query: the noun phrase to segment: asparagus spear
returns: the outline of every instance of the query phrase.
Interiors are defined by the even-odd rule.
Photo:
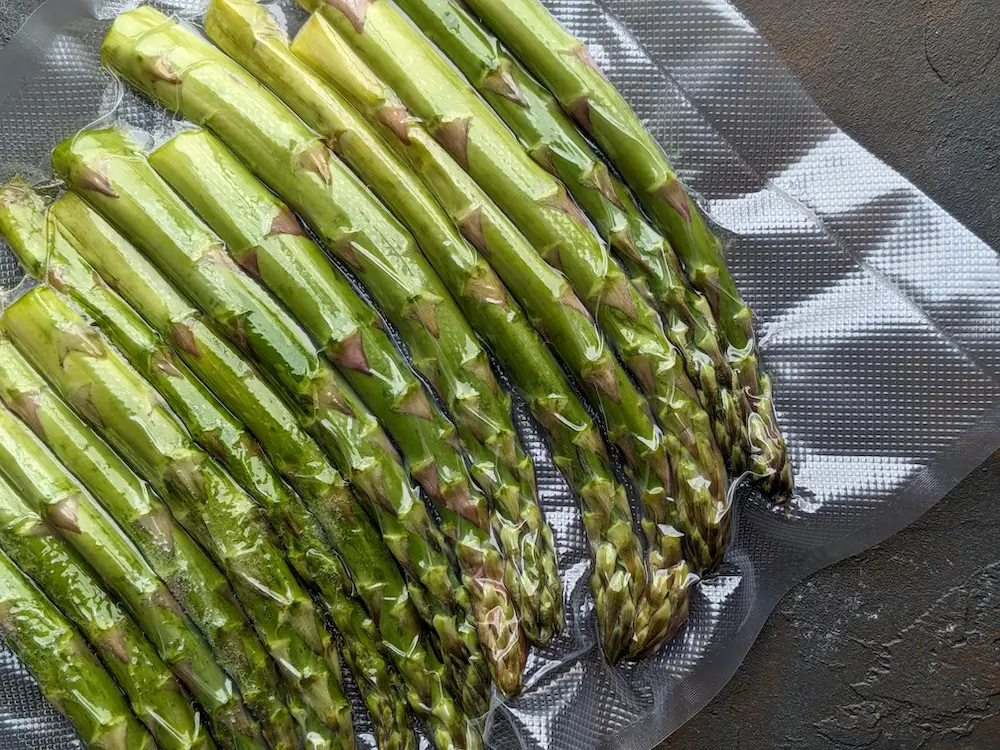
[[[205,20],[206,32],[220,47],[281,96],[331,143],[337,142],[346,161],[352,165],[378,164],[383,145],[375,140],[373,153],[371,136],[355,111],[321,83],[291,54],[284,35],[265,8],[246,0],[222,0],[210,4]],[[507,557],[504,579],[518,611],[522,627],[531,642],[544,646],[562,627],[561,584],[559,580],[551,531],[540,514],[533,487],[521,488],[506,464],[494,460],[491,450],[468,428],[461,435],[472,460],[472,473],[493,504],[492,525]],[[408,174],[398,181],[399,168],[391,170],[390,182],[371,182],[362,169],[357,171],[410,229],[419,243],[435,247],[443,243],[465,248],[463,241],[445,224],[447,232],[436,231],[437,209],[427,195],[414,196],[407,187],[416,181]],[[443,443],[436,449],[438,472],[421,483],[430,494],[439,496],[449,484],[447,474],[460,475],[442,459],[455,452]],[[391,422],[376,411],[406,455],[410,452]],[[447,491],[468,506],[465,489],[458,485]],[[280,237],[273,241],[281,245],[308,243],[306,239]],[[463,515],[485,520],[486,508],[476,507]],[[483,569],[483,564],[470,560],[470,567]],[[411,458],[411,466],[427,463]],[[418,419],[416,425],[434,426]],[[430,215],[423,209],[429,204],[432,208]],[[475,257],[470,248],[463,255]],[[420,340],[414,351],[419,355]],[[361,385],[354,386],[364,395]]]
[[[653,644],[669,633],[683,607],[690,578],[681,554],[679,535],[672,530],[673,506],[664,489],[670,478],[665,460],[656,463],[660,472],[652,471],[650,454],[641,459],[638,446],[654,446],[660,437],[643,400],[607,348],[584,308],[567,287],[565,279],[542,261],[528,242],[453,159],[411,118],[403,124],[382,133],[409,161],[413,169],[422,175],[458,227],[468,227],[468,217],[475,217],[476,240],[510,286],[518,290],[531,318],[587,387],[591,402],[603,413],[614,441],[619,445],[638,478],[645,505],[660,512],[644,520],[644,528],[651,542],[650,569],[654,574],[638,613],[639,639]],[[393,92],[383,85],[320,16],[314,16],[303,28],[294,45],[295,51],[322,71],[328,80],[340,86],[373,123],[386,111],[405,111]],[[615,645],[623,642],[609,636],[616,631],[604,628],[606,652],[614,659]],[[632,569],[639,568],[635,553]]]
[[[37,680],[44,696],[72,722],[85,746],[92,750],[154,750],[154,741],[132,714],[118,688],[72,625],[4,553],[0,552],[0,634]]]
[[[338,472],[332,467],[317,444],[299,427],[298,417],[237,351],[206,325],[201,316],[143,256],[74,193],[66,193],[51,206],[50,215],[59,231],[159,332],[179,343],[176,351],[260,441],[277,468],[300,493],[350,571],[359,596],[364,601],[390,656],[411,688],[406,697],[414,710],[428,718],[440,747],[471,745],[465,720],[441,685],[441,664],[423,643],[419,619],[393,560],[367,515],[359,508]]]
[[[612,173],[559,107],[552,95],[501,48],[497,40],[456,0],[401,0],[400,7],[443,52],[508,126],[535,161],[561,180],[630,273],[636,287],[667,319],[667,335],[683,354],[690,379],[698,386],[703,404],[713,417],[715,436],[732,471],[738,475],[745,469],[746,429],[740,401],[734,398],[731,368],[721,349],[718,327],[707,300],[689,286],[672,247],[641,213],[628,189]]]
[[[408,727],[405,707],[378,650],[374,623],[367,621],[363,609],[351,599],[352,584],[338,559],[329,553],[329,546],[317,522],[296,497],[286,490],[261,494],[260,504],[272,525],[278,531],[295,571],[321,590],[323,603],[349,644],[348,661],[375,720],[376,731],[384,746],[416,741]],[[24,183],[12,183],[0,190],[0,227],[11,242],[17,257],[33,276],[58,281],[60,288],[97,320],[100,327],[132,363],[130,352],[153,351],[153,362],[160,351],[165,351],[159,362],[171,362],[172,352],[163,349],[155,333],[117,294],[109,289],[84,259],[77,255],[54,220],[49,224],[46,238],[44,207],[39,197]],[[269,671],[267,687],[259,691],[260,712],[272,727],[269,733],[272,746],[296,747],[295,729],[273,676]],[[223,408],[204,400],[199,411],[202,420]],[[237,424],[226,411],[214,421]],[[270,662],[251,632],[254,644],[264,663]],[[257,446],[247,434],[240,439],[243,444]],[[295,704],[296,713],[301,716],[306,708]],[[311,731],[323,736],[324,728],[318,727]],[[179,372],[179,364],[166,372]],[[327,741],[336,741],[325,731]],[[0,363],[0,387],[3,373]]]
[[[533,0],[469,0],[469,6],[554,94],[560,104],[600,146],[627,181],[660,229],[666,234],[685,266],[691,282],[708,299],[719,323],[726,346],[726,354],[740,386],[749,394],[751,413],[748,425],[753,470],[763,477],[763,487],[782,496],[791,494],[792,478],[785,445],[774,414],[770,378],[761,370],[753,336],[751,311],[742,300],[725,263],[720,240],[714,236],[674,172],[662,150],[621,95],[613,87],[590,56],[584,44],[564,30],[540,3]]]
[[[107,670],[118,682],[136,715],[154,737],[161,748],[215,748],[212,741],[184,690],[137,627],[108,595],[89,571],[85,562],[64,542],[55,537],[49,525],[0,477],[0,546],[20,569],[42,587],[52,602],[62,610],[90,642]],[[4,409],[0,422],[15,421]]]
[[[382,329],[376,315],[329,264],[318,247],[307,238],[291,212],[254,179],[224,147],[206,131],[190,131],[166,143],[149,160],[173,186],[220,234],[238,263],[262,281],[296,315],[398,443],[408,461],[410,471],[440,507],[444,533],[453,540],[467,590],[471,592],[483,643],[495,643],[494,675],[504,693],[516,694],[526,651],[504,580],[507,573],[504,557],[490,536],[491,527],[485,499],[472,483],[455,442],[454,428],[439,412]],[[287,231],[268,231],[278,220]],[[498,535],[503,534],[503,525],[497,524]]]
[[[252,621],[286,676],[325,725],[338,735],[343,746],[353,747],[350,709],[340,690],[338,656],[310,599],[287,566],[255,504],[209,456],[195,446],[149,384],[130,368],[116,351],[51,289],[37,286],[6,309],[1,326],[24,356],[47,378],[60,393],[168,503],[177,518],[210,553],[227,574]]]
[[[54,529],[86,559],[105,586],[116,594],[145,633],[160,655],[206,711],[216,739],[228,747],[264,747],[255,724],[246,713],[240,696],[217,664],[211,651],[167,589],[129,539],[98,504],[52,456],[29,430],[4,409],[0,409],[0,468],[8,481],[32,507],[36,509]],[[64,305],[49,288],[41,287],[25,296],[33,298],[40,292]],[[19,302],[7,309],[14,311]]]

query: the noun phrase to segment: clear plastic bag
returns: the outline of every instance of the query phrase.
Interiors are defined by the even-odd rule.
[[[526,446],[535,454],[543,506],[556,533],[567,604],[567,631],[553,646],[530,657],[525,695],[508,703],[495,700],[486,724],[489,745],[496,748],[650,748],[706,704],[732,676],[778,599],[795,583],[817,569],[870,547],[915,519],[1000,444],[1000,263],[991,250],[912,186],[841,132],[815,107],[756,31],[726,0],[548,0],[557,18],[582,39],[665,147],[685,182],[702,198],[702,205],[726,235],[730,267],[753,310],[765,365],[774,378],[776,408],[791,450],[797,489],[791,512],[775,509],[746,487],[738,493],[734,542],[720,574],[697,585],[688,625],[666,649],[641,663],[611,668],[600,659],[586,577],[589,561],[577,505],[547,455],[543,439],[521,402],[516,409]],[[124,88],[99,66],[99,43],[112,18],[135,3],[114,0],[47,0],[0,55],[0,179],[18,173],[35,182],[50,182],[49,151],[59,140],[92,123],[123,122],[159,138],[176,131],[171,117]],[[0,654],[0,746],[75,748],[72,730],[45,704],[29,677],[8,654]],[[157,7],[196,23],[204,0],[172,0]],[[0,283],[14,288],[21,273],[7,252],[0,254]],[[295,30],[304,14],[286,0],[275,10]]]

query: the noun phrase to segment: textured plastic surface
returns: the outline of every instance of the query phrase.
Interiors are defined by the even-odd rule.
[[[774,377],[777,410],[792,453],[797,489],[791,513],[778,512],[748,490],[738,495],[734,542],[721,574],[698,585],[688,625],[668,648],[644,662],[614,669],[601,663],[586,578],[588,559],[578,510],[522,405],[518,422],[536,459],[543,506],[556,532],[567,603],[567,632],[549,649],[532,653],[525,696],[505,704],[495,701],[486,727],[494,748],[650,748],[704,705],[730,678],[780,596],[810,572],[880,542],[927,509],[1000,443],[1000,262],[991,250],[898,175],[844,135],[820,113],[746,20],[723,0],[549,0],[558,18],[591,46],[592,53],[662,142],[686,183],[703,197],[703,206],[728,235],[729,264],[754,312],[765,365]],[[0,56],[0,179],[19,172],[35,182],[49,182],[48,153],[59,140],[94,122],[124,121],[160,139],[177,125],[99,70],[98,45],[113,15],[131,6],[117,0],[48,0]],[[74,748],[73,731],[42,701],[33,683],[8,655],[0,654],[0,747]],[[158,7],[193,21],[201,14],[201,0],[179,0]],[[11,289],[21,276],[8,254],[0,254],[0,283]],[[287,3],[280,14],[295,29],[303,15]]]

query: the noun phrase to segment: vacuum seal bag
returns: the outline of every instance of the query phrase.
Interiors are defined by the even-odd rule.
[[[881,541],[921,515],[1000,444],[1000,266],[996,253],[899,175],[839,130],[821,113],[747,20],[725,0],[546,0],[556,17],[581,40],[667,151],[678,172],[724,238],[729,267],[754,315],[764,366],[773,378],[776,410],[790,450],[797,488],[790,508],[775,507],[744,481],[735,489],[733,542],[722,570],[695,586],[689,620],[671,644],[644,661],[611,667],[601,658],[588,583],[589,556],[580,513],[523,402],[514,394],[519,429],[536,462],[540,499],[556,536],[566,600],[567,629],[548,649],[534,651],[527,664],[525,692],[515,700],[494,699],[484,727],[492,748],[563,750],[596,747],[649,750],[704,706],[734,673],[781,596],[811,573]],[[121,124],[156,142],[178,131],[175,118],[128,89],[100,66],[99,45],[114,16],[137,5],[133,0],[46,0],[0,55],[0,180],[19,174],[36,185],[54,186],[49,154],[59,141],[89,125]],[[73,730],[42,698],[32,679],[7,650],[0,650],[0,747],[78,748]],[[197,28],[204,0],[165,0],[153,5]],[[5,248],[0,251],[0,281],[10,298],[18,293],[24,275]],[[290,0],[271,9],[293,33],[305,16]],[[370,742],[360,709],[355,723]]]

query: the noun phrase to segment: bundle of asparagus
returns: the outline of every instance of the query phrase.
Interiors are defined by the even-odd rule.
[[[684,371],[680,356],[667,339],[657,314],[637,293],[566,196],[565,189],[527,157],[509,133],[449,65],[388,4],[367,5],[363,23],[355,23],[342,11],[326,5],[323,11],[347,42],[393,85],[403,87],[403,100],[419,115],[435,123],[434,135],[501,206],[550,263],[560,267],[653,402],[657,420],[667,431],[662,442],[635,444],[641,461],[662,484],[642,493],[651,552],[648,558],[650,583],[640,604],[630,651],[635,657],[649,652],[671,634],[687,614],[687,589],[693,579],[679,556],[676,526],[684,532],[687,550],[699,567],[712,568],[727,544],[729,521],[726,475],[709,422]]]
[[[543,646],[562,628],[562,604],[550,529],[541,518],[532,484],[520,487],[507,462],[493,460],[493,452],[478,434],[477,422],[509,419],[509,399],[487,400],[466,382],[460,402],[454,399],[460,379],[447,364],[457,347],[447,338],[432,340],[422,328],[417,338],[407,329],[401,331],[416,360],[439,359],[438,369],[450,374],[439,392],[452,407],[475,477],[493,505],[492,523],[509,562],[504,579],[517,605],[522,627],[531,641]],[[276,92],[283,92],[294,108],[352,163],[370,163],[374,157],[358,115],[334,95],[327,96],[290,53],[280,31],[267,10],[248,0],[211,3],[205,17],[206,32],[219,46]],[[422,413],[426,410],[418,384],[409,385],[402,395],[365,398],[372,376],[384,380],[368,352],[380,342],[368,340],[359,342],[365,352],[364,379],[349,369],[345,374],[387,428],[412,465],[421,468],[415,478],[438,503],[452,495],[464,509],[461,513],[484,525],[486,508],[456,477],[464,473],[449,456],[455,452],[438,438],[423,435],[420,439],[434,449],[434,457],[421,459],[412,446],[411,431],[427,433],[429,427],[441,433]],[[265,252],[292,245],[291,251],[309,258],[309,266],[299,273],[325,280],[323,292],[313,281],[313,297],[318,295],[329,313],[338,307],[341,329],[347,315],[370,328],[371,315],[356,300],[345,309],[344,283],[323,268],[322,255],[309,240],[283,234],[271,241]],[[233,217],[221,197],[211,198],[212,210],[205,208],[207,184],[221,185],[218,176],[199,175],[197,168],[175,169],[178,147],[166,148],[164,157],[152,156],[153,165],[202,213]],[[426,225],[433,220],[419,200],[409,199],[405,178],[394,180],[393,189],[375,191],[410,227],[418,241],[439,243],[439,233],[431,237]],[[286,276],[270,282],[264,273],[259,277],[289,306],[315,337],[327,345],[330,331],[316,328],[320,311],[301,309],[311,297],[294,293]],[[377,406],[395,399],[407,404],[418,399],[420,416],[400,421],[397,410],[384,416]],[[246,231],[227,239],[231,250],[242,244],[244,254],[261,243],[248,241],[260,231],[248,237]],[[387,304],[389,290],[374,289],[375,297]],[[235,190],[248,188],[247,178],[230,186]],[[414,277],[427,274],[417,265],[410,271]],[[205,164],[201,159],[191,158],[186,164]],[[495,384],[489,372],[484,373],[492,389]],[[513,435],[513,425],[505,426],[504,431]],[[329,353],[339,356],[340,344]],[[436,351],[428,351],[427,344],[436,344]],[[194,149],[196,145],[189,140],[184,147]],[[468,410],[478,412],[472,420]],[[329,330],[330,321],[320,325]]]
[[[122,357],[50,288],[38,286],[5,310],[1,327],[22,354],[47,378],[66,400],[163,497],[180,523],[205,547],[230,580],[252,623],[277,663],[291,690],[297,691],[317,720],[346,746],[354,746],[350,708],[341,691],[339,658],[311,599],[289,569],[256,505],[209,455],[197,448],[155,391],[126,364]],[[82,529],[80,491],[48,492],[44,499],[59,521]],[[144,596],[167,596],[162,583],[142,589]],[[150,617],[135,593],[133,615]],[[128,581],[127,594],[137,583],[126,572],[115,577]],[[192,630],[179,624],[176,629],[189,639]],[[27,477],[23,491],[34,481]]]
[[[466,313],[475,312],[479,330],[510,358],[504,363],[524,373],[516,382],[534,397],[541,420],[552,428],[559,441],[558,451],[566,470],[572,472],[591,513],[588,523],[596,549],[603,550],[595,574],[603,580],[598,589],[598,600],[603,632],[620,634],[619,642],[630,642],[635,602],[645,585],[641,566],[628,563],[636,545],[630,531],[628,506],[599,450],[600,441],[584,411],[574,407],[576,401],[558,370],[510,304],[496,304],[491,295],[474,295],[475,285],[465,283],[481,277],[484,289],[502,289],[489,272],[471,276],[462,271],[476,262],[476,253],[452,231],[436,209],[427,211],[425,223],[441,238],[441,244],[426,242],[423,250],[436,247],[439,270],[449,257],[454,259],[445,278],[457,280]],[[170,33],[163,16],[146,8],[118,19],[119,33],[105,41],[105,57],[146,90],[161,97],[163,102],[181,106],[188,116],[205,117],[209,125],[273,185],[283,186],[286,195],[314,226],[328,227],[334,241],[339,236],[336,192],[307,170],[287,171],[285,164],[296,162],[296,153],[316,148],[314,139],[281,108],[260,93],[248,101],[237,101],[226,91],[234,76],[243,82],[247,77],[187,32]],[[192,59],[201,62],[172,84],[142,75],[143,65],[157,50],[200,54]],[[388,156],[391,167],[382,179],[386,190],[414,184],[414,180]],[[294,142],[304,144],[296,149],[288,149],[289,139],[259,128],[260,122],[272,122],[296,134]],[[268,143],[288,156],[276,162],[269,154]],[[345,144],[379,143],[377,139],[343,138]],[[436,207],[433,198],[424,197],[420,206]],[[468,250],[472,261],[457,255],[452,250]],[[608,651],[615,659],[624,649],[617,647]],[[191,98],[176,95],[181,80],[180,92],[192,92]],[[256,90],[249,86],[240,88],[244,96]],[[134,27],[128,34],[126,21]],[[420,191],[410,193],[419,199]]]
[[[413,710],[428,719],[441,747],[474,745],[464,718],[442,686],[441,667],[432,650],[424,647],[417,614],[404,584],[376,530],[319,448],[298,425],[297,416],[245,360],[210,328],[168,281],[133,247],[76,195],[68,192],[50,206],[52,248],[47,254],[48,279],[75,250],[81,254],[71,269],[87,262],[167,339],[175,342],[175,351],[253,433],[282,474],[299,491],[351,573],[354,586],[378,629],[388,658],[395,663],[410,688],[406,697]],[[23,185],[0,192],[0,203],[0,224],[25,267],[32,270],[32,254],[42,249],[33,241],[31,213],[41,211],[37,196],[26,194]],[[44,415],[45,434],[52,435],[57,419],[59,432],[66,432],[65,418],[58,412],[38,380],[22,373],[7,386],[0,367],[0,381],[12,402],[30,404],[33,423],[40,420],[32,412]],[[97,283],[83,288],[91,304],[111,292]],[[3,225],[2,218],[20,207],[18,228]],[[338,613],[351,614],[356,608],[339,606],[330,613],[339,628]],[[369,670],[368,683],[384,673],[380,670]],[[74,443],[81,448],[88,440],[73,435]],[[62,461],[80,460],[74,452],[72,460],[60,455]],[[314,555],[305,555],[305,562],[314,562]],[[198,570],[200,566],[190,565],[183,569]],[[55,278],[67,278],[65,270]],[[79,277],[92,280],[91,273]],[[328,595],[325,605],[335,601]]]
[[[313,14],[291,43],[266,9],[249,0],[211,0],[203,28],[224,54],[150,7],[117,18],[102,45],[103,61],[147,95],[208,129],[183,132],[147,155],[120,130],[82,131],[54,149],[52,166],[73,190],[49,206],[22,180],[0,187],[0,231],[27,273],[45,285],[23,294],[0,317],[0,629],[91,748],[354,747],[353,722],[326,613],[371,716],[379,748],[415,748],[409,711],[424,720],[438,748],[479,748],[482,740],[466,715],[486,712],[490,679],[508,696],[520,691],[528,642],[545,647],[564,627],[554,539],[539,506],[533,471],[485,346],[521,393],[549,439],[553,458],[579,499],[595,565],[591,579],[603,649],[610,661],[645,656],[673,636],[686,617],[691,584],[721,563],[731,530],[727,475],[751,470],[765,490],[787,495],[792,477],[749,319],[714,237],[654,141],[576,41],[534,0],[399,0],[399,6],[440,51],[388,2],[300,0]],[[598,425],[575,394],[577,387],[594,409],[638,494],[645,553]],[[307,233],[294,211],[377,302],[409,351],[418,379],[379,316]],[[53,656],[64,660],[70,690],[55,679]],[[598,145],[629,186],[621,183],[584,134]],[[40,632],[54,645],[51,657],[36,648]]]
[[[484,669],[476,622],[490,623],[486,613],[477,619],[470,596],[453,571],[444,539],[407,477],[401,461],[376,420],[352,389],[318,354],[306,334],[274,300],[230,259],[224,246],[154,172],[133,142],[117,130],[87,132],[64,142],[53,152],[53,166],[82,196],[118,224],[161,270],[184,288],[223,334],[248,354],[293,399],[303,407],[337,439],[329,448],[337,453],[343,469],[368,503],[371,515],[390,514],[404,534],[386,541],[412,577],[424,587],[426,599],[418,603],[445,642],[454,686],[461,690],[469,713],[484,713],[489,673]],[[512,668],[519,674],[523,661],[501,662],[509,653],[505,641],[489,642],[488,653],[498,656],[495,668]],[[90,180],[98,167],[107,192],[94,187]],[[497,627],[479,631],[509,637],[511,628]],[[485,606],[481,598],[474,605]]]
[[[532,158],[563,183],[632,276],[636,288],[667,318],[667,335],[683,354],[689,373],[714,421],[715,435],[732,472],[739,475],[746,466],[747,435],[741,400],[734,396],[733,373],[721,349],[718,327],[708,301],[688,284],[672,246],[642,215],[630,192],[607,167],[558,106],[553,96],[514,59],[510,58],[495,39],[458,0],[400,0],[399,6],[436,45],[438,46],[508,126]]]
[[[742,300],[725,263],[721,242],[710,230],[695,204],[678,179],[661,148],[591,58],[584,44],[564,30],[538,0],[468,0],[468,5],[537,76],[563,107],[601,148],[625,178],[684,263],[689,279],[710,303],[723,333],[727,358],[748,401],[749,418],[747,428],[752,449],[751,468],[761,477],[764,488],[783,498],[791,492],[792,476],[786,448],[774,415],[770,378],[760,369],[752,327],[752,312]]]
[[[214,746],[183,688],[136,625],[103,590],[82,558],[68,545],[53,534],[52,527],[16,493],[4,479],[0,476],[0,547],[23,572],[32,577],[87,638],[102,662],[124,692],[135,714],[162,748],[205,749]],[[0,424],[8,425],[10,415],[3,413],[0,417]]]
[[[638,593],[638,611],[631,636],[612,640],[609,635],[623,632],[620,626],[605,631],[605,650],[612,662],[620,657],[619,646],[635,652],[652,649],[675,631],[686,615],[687,591],[693,579],[681,552],[681,536],[672,529],[678,511],[667,490],[671,478],[660,445],[660,434],[646,404],[606,344],[590,316],[561,273],[546,264],[517,229],[441,146],[416,121],[403,120],[397,128],[383,127],[383,136],[397,148],[424,180],[460,230],[471,236],[506,282],[519,291],[518,296],[538,330],[545,335],[582,384],[594,407],[602,413],[612,439],[625,456],[649,515],[642,522],[651,548],[649,586]],[[380,122],[385,111],[405,111],[400,102],[342,42],[321,18],[315,15],[303,28],[293,47],[357,104],[373,124]],[[636,556],[621,553],[626,567],[638,568]]]
[[[153,373],[146,378],[159,390],[172,410],[181,417],[193,435],[208,434],[221,438],[209,443],[245,446],[256,472],[243,472],[270,491],[254,492],[244,479],[243,486],[257,498],[273,528],[278,531],[293,569],[320,590],[322,601],[341,633],[351,635],[346,641],[349,666],[364,694],[378,733],[390,747],[389,738],[396,737],[401,746],[412,745],[414,738],[408,728],[405,703],[400,699],[376,645],[377,636],[359,603],[352,601],[352,584],[338,559],[332,553],[317,522],[297,498],[281,485],[258,447],[232,416],[203,392],[204,388],[133,310],[105,284],[72,247],[55,220],[46,225],[44,208],[39,197],[23,184],[15,181],[0,189],[0,227],[24,267],[35,277],[48,279],[94,317],[100,328],[138,370]],[[25,390],[26,368],[0,362],[0,386],[5,385],[4,376],[9,371],[13,386]],[[271,745],[295,747],[294,732],[286,711],[280,717],[288,720],[282,737],[270,737]],[[184,415],[197,415],[195,426],[210,421],[221,427],[199,433]],[[180,380],[197,398],[187,399],[169,384]],[[234,451],[216,450],[225,467]],[[236,441],[223,441],[227,431],[238,436]],[[272,688],[263,697],[274,701],[277,692]],[[76,204],[79,213],[90,211],[84,205]],[[99,243],[90,242],[91,251],[100,248]],[[241,475],[230,468],[234,477]]]
[[[47,528],[57,532],[80,553],[103,583],[123,604],[148,637],[159,655],[205,709],[215,737],[226,747],[265,747],[257,726],[245,709],[241,696],[218,664],[210,648],[168,590],[124,533],[95,501],[40,443],[34,435],[8,411],[0,408],[0,471],[15,490],[47,523]],[[40,288],[40,292],[63,304],[50,289]],[[88,391],[88,385],[80,384],[78,388]]]

